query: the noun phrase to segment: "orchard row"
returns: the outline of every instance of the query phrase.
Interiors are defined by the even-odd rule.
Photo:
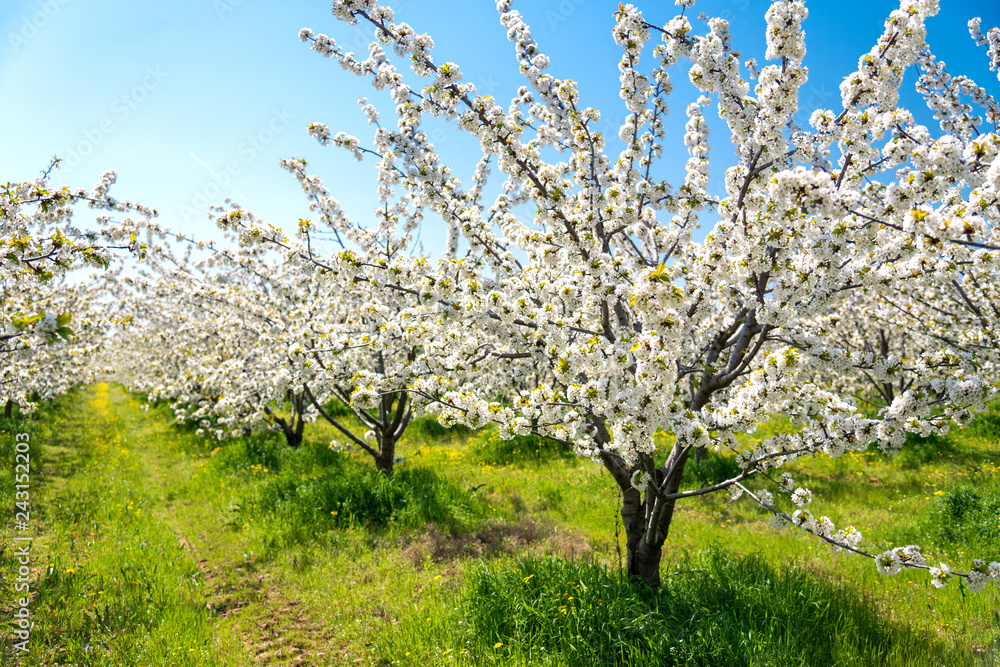
[[[619,5],[612,37],[620,48],[620,94],[629,115],[614,138],[599,131],[600,111],[581,105],[576,82],[547,74],[548,60],[509,0],[497,2],[501,22],[514,46],[524,83],[506,108],[464,80],[459,65],[434,59],[434,41],[371,0],[337,0],[334,17],[373,30],[367,57],[344,50],[334,38],[305,29],[299,35],[311,48],[392,97],[387,114],[361,99],[374,133],[369,143],[312,123],[311,136],[377,163],[378,207],[367,221],[352,220],[302,158],[281,163],[302,186],[313,214],[290,234],[231,201],[216,215],[224,242],[171,241],[147,208],[109,197],[110,173],[90,192],[53,188],[47,176],[4,191],[2,272],[5,362],[0,397],[25,408],[102,372],[174,408],[178,421],[198,423],[203,436],[223,439],[261,427],[280,429],[294,448],[309,420],[324,419],[342,434],[330,447],[363,449],[377,469],[391,476],[399,439],[413,417],[433,413],[444,425],[496,426],[503,438],[531,433],[565,442],[606,469],[621,489],[629,576],[657,586],[661,551],[679,500],[709,493],[747,495],[771,512],[774,526],[795,525],[836,548],[869,556],[888,575],[907,567],[927,570],[936,586],[955,576],[947,565],[929,566],[917,545],[869,555],[858,531],[812,513],[813,494],[780,468],[799,457],[878,447],[897,452],[910,432],[927,435],[965,424],[996,397],[1000,354],[1000,114],[994,94],[965,76],[952,75],[926,44],[925,20],[938,10],[935,0],[902,0],[876,43],[842,84],[840,108],[812,110],[807,129],[793,123],[806,78],[803,2],[778,0],[767,10],[767,65],[741,61],[724,19],[690,20],[683,10],[664,25],[653,25],[632,5]],[[465,184],[443,163],[423,128],[427,117],[443,118],[480,141],[481,159]],[[678,152],[666,142],[668,102],[676,75],[685,76],[701,93],[686,109],[684,182],[675,187],[658,176]],[[705,488],[680,491],[687,461],[705,448],[736,453],[740,474]],[[727,127],[724,198],[710,195],[707,111],[713,107]],[[937,125],[923,126],[899,102],[904,74],[912,69]],[[442,219],[449,233],[443,257],[428,256],[414,235],[426,216]],[[796,428],[742,448],[736,438],[781,415]],[[974,561],[960,577],[974,591],[1000,579],[1000,564]],[[71,226],[74,205],[101,209],[101,230],[88,234]],[[997,70],[1000,31],[969,27]],[[106,270],[90,282],[66,281],[66,273],[85,264]],[[341,247],[334,254],[315,251],[317,233],[332,233]],[[661,431],[674,437],[669,451],[657,453],[654,436]],[[110,269],[116,251],[131,257],[133,269]]]

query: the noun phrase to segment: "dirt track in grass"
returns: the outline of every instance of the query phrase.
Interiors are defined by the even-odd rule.
[[[189,568],[197,582],[195,602],[205,608],[199,619],[210,635],[224,639],[211,648],[213,665],[299,665],[354,664],[350,656],[345,656],[322,619],[298,598],[279,574],[244,549],[238,532],[224,525],[227,493],[222,489],[205,487],[196,482],[203,475],[204,461],[185,453],[177,430],[160,415],[140,410],[140,403],[117,387],[101,383],[70,397],[55,415],[45,438],[37,438],[44,449],[44,466],[36,473],[34,502],[40,520],[36,523],[34,589],[47,587],[49,595],[55,575],[87,571],[89,576],[108,582],[107,588],[125,576],[105,568],[115,549],[112,535],[133,536],[146,543],[152,535],[162,542],[175,542],[182,554],[172,567]],[[143,641],[133,636],[127,620],[117,634],[102,632],[101,622],[69,626],[42,607],[38,611],[38,631],[27,662],[9,650],[4,652],[4,664],[72,664],[74,637],[84,638],[84,651],[100,664],[119,664],[128,651],[121,643]],[[74,499],[106,489],[106,497],[96,497],[93,504],[115,503],[120,487],[127,489],[130,504],[147,517],[138,530],[112,511],[105,522],[97,510],[85,520],[67,524],[59,508]],[[135,567],[156,569],[157,552],[139,547]],[[105,597],[96,604],[83,604],[79,612],[89,618],[103,604],[110,608],[126,602]],[[160,664],[175,664],[167,646],[159,657],[155,645],[146,653]],[[176,610],[159,608],[155,616],[169,618]],[[83,536],[71,534],[82,527],[91,532]],[[99,594],[88,590],[83,597]]]

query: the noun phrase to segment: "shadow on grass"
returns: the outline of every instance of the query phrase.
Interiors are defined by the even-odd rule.
[[[432,416],[426,416],[419,418],[413,419],[409,424],[406,431],[407,435],[424,439],[445,440],[453,438],[464,438],[473,434],[474,430],[464,425],[456,424],[447,427],[440,424],[438,420]]]
[[[971,484],[965,483],[953,484],[936,493],[933,500],[914,524],[899,526],[886,537],[894,544],[929,542],[941,547],[962,547],[974,557],[990,562],[1000,560],[1000,485],[994,476],[980,478]]]
[[[337,458],[320,468],[288,462],[289,456],[310,457],[306,448],[287,456],[278,473],[267,477],[231,510],[230,526],[239,530],[254,521],[265,526],[264,542],[269,551],[275,552],[292,544],[305,544],[321,540],[331,529],[358,526],[377,532],[392,527],[412,530],[431,525],[450,533],[461,533],[478,527],[488,515],[488,505],[471,489],[466,489],[432,470],[417,468],[397,470],[391,479],[369,466],[333,453]],[[302,475],[303,468],[321,471],[307,476]]]
[[[1000,413],[991,411],[977,416],[969,426],[966,431],[970,436],[991,441],[995,444],[1000,444]]]
[[[573,461],[577,459],[571,445],[532,434],[523,436],[517,435],[508,440],[502,439],[495,430],[489,429],[480,433],[473,450],[475,457],[481,462],[496,466],[513,466],[522,467],[540,463],[558,460]]]

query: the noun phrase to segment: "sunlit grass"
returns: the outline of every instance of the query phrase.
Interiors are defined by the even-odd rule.
[[[326,446],[337,435],[325,423],[309,425],[304,446],[292,451],[275,432],[222,442],[198,437],[192,428],[178,427],[163,406],[140,413],[141,400],[100,384],[62,400],[32,419],[0,424],[1,429],[29,428],[41,448],[32,452],[52,473],[37,480],[40,514],[36,612],[49,619],[35,636],[50,663],[249,665],[258,649],[275,665],[301,654],[308,664],[496,664],[571,665],[573,652],[534,645],[531,633],[492,639],[471,624],[471,608],[494,614],[476,589],[486,579],[516,584],[524,567],[542,568],[556,587],[563,575],[618,583],[622,545],[617,486],[599,466],[538,442],[500,441],[494,431],[447,430],[421,419],[405,435],[397,451],[403,456],[392,484],[376,478],[372,461],[364,452],[336,453]],[[809,535],[790,529],[774,531],[754,505],[719,494],[682,502],[665,546],[663,573],[716,567],[716,581],[755,575],[799,583],[857,620],[856,639],[888,637],[897,652],[883,664],[922,665],[940,649],[958,658],[930,664],[997,665],[1000,598],[996,588],[968,595],[955,586],[936,591],[919,572],[882,577],[870,561],[831,552]],[[816,492],[812,512],[862,529],[868,550],[920,543],[929,557],[961,569],[996,546],[996,534],[987,534],[998,487],[1000,418],[993,412],[941,441],[917,442],[895,458],[874,451],[801,459],[788,467],[798,483]],[[754,664],[697,660],[698,632],[689,635],[682,616],[650,616],[649,638],[671,637],[673,656],[694,655],[686,664]],[[745,637],[757,656],[779,656],[783,637],[734,618],[712,631],[715,637]],[[715,481],[733,471],[732,455],[712,453],[691,468],[686,485]],[[683,575],[668,578],[669,589],[711,606],[711,582]],[[719,546],[728,554],[709,567],[701,553]],[[777,421],[759,428],[757,439],[790,426]],[[820,632],[830,620],[816,616],[802,632]],[[789,600],[774,599],[775,611],[798,609]],[[524,610],[553,600],[520,598]],[[623,600],[633,594],[627,586],[616,588]],[[517,614],[505,614],[506,622],[521,623]],[[869,624],[874,609],[883,624]],[[643,659],[632,664],[671,664]]]
[[[36,464],[32,480],[32,504],[35,509],[31,611],[36,621],[31,636],[31,664],[144,665],[238,665],[236,643],[215,635],[206,607],[198,570],[168,526],[156,516],[162,489],[148,485],[150,460],[143,449],[144,432],[137,407],[118,391],[111,393],[106,385],[98,385],[85,394],[73,395],[48,411],[46,417],[59,423],[31,421],[22,426],[33,432],[32,451],[47,451],[52,465],[43,469]]]
[[[618,571],[587,562],[569,563],[561,559],[523,560],[513,567],[478,566],[471,572],[459,607],[451,613],[448,623],[437,626],[441,635],[396,642],[382,651],[386,664],[420,665],[453,655],[459,665],[560,665],[586,667],[601,665],[741,665],[767,667],[779,665],[932,665],[969,658],[928,635],[911,632],[905,625],[886,620],[874,602],[845,587],[795,569],[778,568],[755,556],[736,558],[714,549],[681,561],[658,590],[623,582]]]

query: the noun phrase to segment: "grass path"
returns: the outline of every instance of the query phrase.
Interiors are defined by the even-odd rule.
[[[323,664],[326,633],[276,573],[257,568],[256,559],[242,548],[238,534],[221,526],[229,500],[227,489],[201,484],[206,462],[183,451],[183,436],[159,415],[141,412],[138,401],[117,388],[100,383],[70,397],[45,431],[34,434],[35,448],[44,447],[45,464],[35,477],[33,505],[38,515],[34,551],[38,572],[32,609],[37,623],[31,638],[31,660],[17,664],[5,651],[4,664],[181,666]]]

